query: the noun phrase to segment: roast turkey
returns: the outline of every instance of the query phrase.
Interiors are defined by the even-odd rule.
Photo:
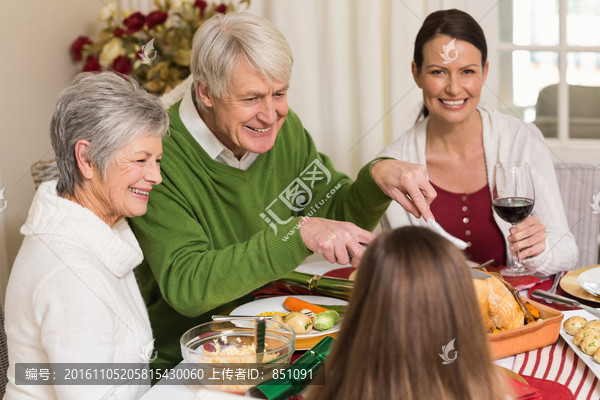
[[[526,321],[533,320],[533,318],[521,300],[517,291],[500,277],[492,273],[488,279],[473,279],[473,283],[475,288],[477,298],[483,318],[483,322],[487,332],[491,332],[495,329],[506,330],[517,328],[524,325]]]

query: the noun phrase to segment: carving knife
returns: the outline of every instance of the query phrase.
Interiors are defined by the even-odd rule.
[[[535,297],[551,300],[551,301],[572,307],[577,308],[584,310],[597,317],[600,318],[600,310],[580,303],[579,301],[562,296],[556,294],[541,290],[534,290],[531,294]]]

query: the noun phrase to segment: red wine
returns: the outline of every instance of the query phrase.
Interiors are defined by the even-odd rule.
[[[520,197],[507,197],[496,199],[493,203],[494,211],[504,220],[512,224],[516,224],[526,218],[532,211],[535,202],[532,199]]]

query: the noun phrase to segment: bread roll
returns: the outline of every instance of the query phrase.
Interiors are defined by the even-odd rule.
[[[581,342],[580,347],[583,352],[589,355],[594,355],[596,352],[600,347],[600,336],[592,334],[588,334],[590,335],[585,336]]]
[[[591,328],[600,331],[600,320],[591,320],[584,325],[584,328]]]
[[[589,335],[594,335],[600,337],[600,332],[595,329],[591,328],[581,328],[575,335],[573,339],[573,343],[577,346],[580,346],[584,338]]]
[[[588,322],[586,318],[579,316],[573,316],[565,320],[563,324],[563,328],[567,334],[575,336]]]

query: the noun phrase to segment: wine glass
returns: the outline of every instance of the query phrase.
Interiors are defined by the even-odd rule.
[[[529,166],[526,162],[514,161],[509,162],[502,162],[495,165],[494,170],[492,196],[493,208],[497,215],[504,220],[510,223],[513,227],[530,215],[534,207],[535,193],[533,182]],[[536,271],[535,269],[525,266],[521,261],[517,250],[514,255],[512,263],[506,268],[500,271],[502,275],[509,276],[520,276],[529,275]]]

